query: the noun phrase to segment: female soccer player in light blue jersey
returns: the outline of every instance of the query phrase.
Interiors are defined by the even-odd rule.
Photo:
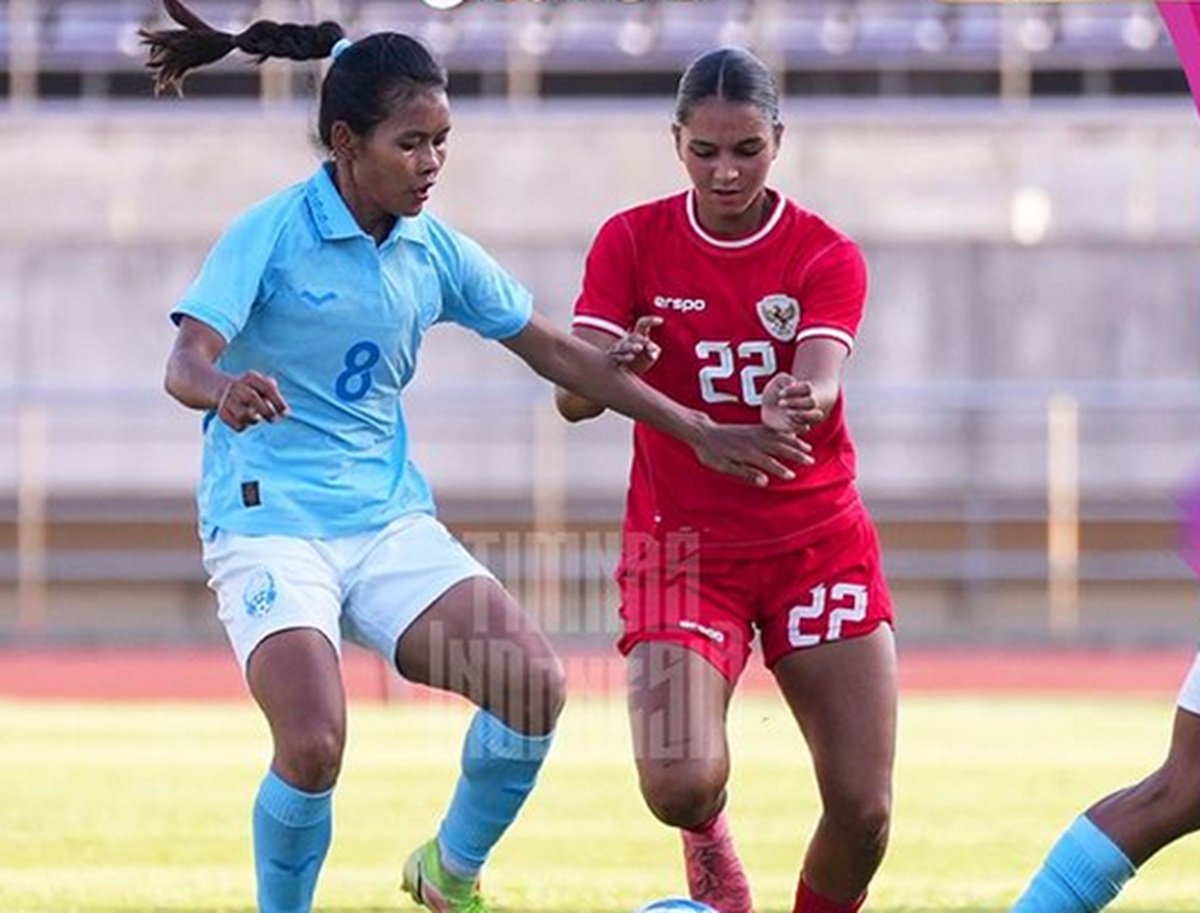
[[[547,379],[685,439],[706,464],[763,485],[768,474],[792,477],[783,461],[809,464],[807,444],[761,426],[722,426],[652,391],[605,354],[558,331],[532,310],[530,295],[473,242],[422,211],[445,159],[450,124],[445,73],[420,44],[404,35],[380,32],[351,44],[335,22],[310,27],[257,21],[238,36],[216,31],[176,0],[164,4],[182,29],[143,32],[159,87],[177,87],[188,70],[217,60],[236,48],[258,57],[335,58],[322,85],[318,132],[331,157],[307,182],[278,193],[240,217],[221,238],[172,315],[179,329],[166,371],[166,388],[179,402],[206,412],[199,510],[205,564],[234,650],[274,736],[274,758],[257,794],[253,819],[259,909],[265,913],[307,913],[330,840],[332,793],[345,747],[345,702],[338,655],[343,635],[380,653],[410,680],[462,694],[479,706],[463,747],[461,777],[436,838],[414,851],[404,866],[404,889],[434,913],[482,913],[477,874],[534,785],[564,700],[563,670],[545,637],[490,574],[434,518],[430,488],[409,457],[400,393],[413,375],[422,336],[434,323],[452,321],[502,343]]]

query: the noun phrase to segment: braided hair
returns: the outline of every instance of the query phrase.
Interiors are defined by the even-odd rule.
[[[325,21],[314,26],[258,20],[236,35],[215,29],[178,0],[162,0],[167,14],[183,28],[139,30],[140,41],[149,48],[146,66],[153,71],[155,91],[172,90],[182,95],[183,80],[190,71],[217,62],[236,49],[254,57],[257,64],[274,57],[301,61],[336,57],[321,85],[318,133],[326,148],[331,148],[333,123],[343,120],[359,136],[387,118],[393,106],[422,90],[445,90],[448,82],[446,71],[420,42],[407,35],[393,32],[377,32],[344,47],[345,31],[337,22]]]

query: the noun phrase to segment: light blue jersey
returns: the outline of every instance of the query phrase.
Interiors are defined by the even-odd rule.
[[[497,265],[479,245],[426,214],[400,220],[380,246],[359,227],[338,192],[326,165],[305,183],[276,194],[238,219],[220,239],[171,317],[191,316],[216,330],[228,343],[217,366],[233,376],[252,369],[274,377],[291,410],[286,418],[235,433],[224,423],[206,415],[203,470],[198,496],[201,531],[207,538],[220,529],[245,535],[285,535],[317,539],[354,534],[384,526],[406,512],[434,512],[430,486],[410,459],[400,393],[413,376],[423,335],[436,322],[452,321],[493,340],[513,337],[527,325],[533,311],[530,293]]]

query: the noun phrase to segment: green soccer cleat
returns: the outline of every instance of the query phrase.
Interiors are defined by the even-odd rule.
[[[489,913],[488,908],[479,891],[479,880],[457,878],[445,870],[441,863],[437,839],[427,842],[412,852],[404,864],[402,890],[409,894],[415,902],[433,913]]]

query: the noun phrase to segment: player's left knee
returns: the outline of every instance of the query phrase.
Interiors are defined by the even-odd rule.
[[[693,761],[682,765],[670,764],[665,765],[651,764],[642,765],[639,779],[643,797],[650,810],[663,823],[673,827],[695,827],[712,818],[722,807],[728,775],[728,765],[719,760],[708,762]]]
[[[881,857],[886,847],[889,833],[891,813],[890,798],[880,795],[854,795],[835,801],[825,813],[833,818],[839,830],[849,837],[863,854]]]

